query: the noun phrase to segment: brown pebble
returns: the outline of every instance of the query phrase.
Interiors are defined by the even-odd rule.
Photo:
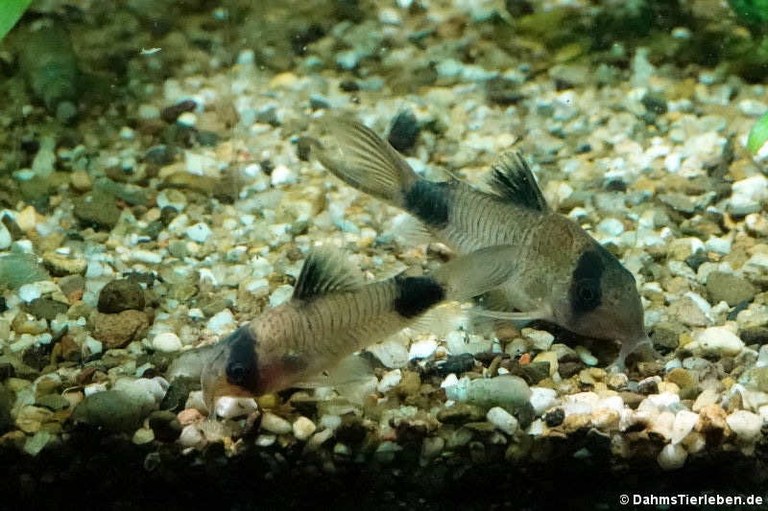
[[[134,310],[126,310],[116,314],[105,314],[96,312],[91,317],[91,321],[93,325],[93,337],[103,342],[106,349],[121,348],[133,341],[141,339],[146,333],[149,326],[150,322],[146,314],[140,311]]]
[[[165,108],[161,112],[161,118],[166,122],[170,124],[175,122],[182,113],[189,112],[195,110],[197,103],[193,100],[187,99]]]
[[[182,427],[185,426],[203,421],[205,418],[198,410],[192,408],[181,410],[176,416],[178,421]]]
[[[465,403],[456,403],[452,406],[442,408],[437,414],[437,419],[441,422],[448,424],[463,424],[468,422],[479,421],[485,419],[485,414],[483,410],[477,406]]]
[[[730,429],[727,424],[726,419],[727,415],[724,409],[715,403],[702,407],[699,413],[699,420],[695,426],[695,430],[701,433],[705,436],[708,445],[714,446],[720,444],[722,439],[730,433]]]
[[[395,391],[398,395],[407,396],[418,393],[421,385],[421,380],[417,372],[410,371],[403,371],[400,383],[395,387]]]
[[[145,306],[145,298],[143,289],[134,279],[120,279],[108,282],[102,289],[99,294],[98,303],[98,311],[102,313],[118,313],[127,310],[143,310]]]
[[[627,406],[632,409],[636,409],[645,398],[645,396],[637,393],[627,391],[619,392],[619,395]]]
[[[97,370],[95,366],[89,366],[91,367],[86,367],[78,374],[76,378],[76,382],[80,385],[85,385],[91,382],[93,377]]]

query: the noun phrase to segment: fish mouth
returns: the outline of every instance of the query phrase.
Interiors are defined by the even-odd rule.
[[[229,355],[230,349],[226,342],[222,342],[219,346],[216,346],[210,358],[203,368],[201,374],[201,383],[203,400],[210,415],[216,410],[216,403],[219,398],[224,396],[251,397],[250,395],[245,395],[246,391],[242,388],[232,384],[228,380],[226,374],[226,365]]]

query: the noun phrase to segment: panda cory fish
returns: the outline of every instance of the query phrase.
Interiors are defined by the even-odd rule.
[[[283,390],[333,368],[343,359],[357,351],[384,339],[411,325],[431,309],[445,301],[463,301],[496,288],[511,277],[511,269],[506,263],[513,247],[495,246],[478,250],[443,265],[429,275],[419,276],[398,275],[378,282],[365,283],[357,269],[349,264],[343,255],[334,250],[319,249],[310,253],[304,263],[290,300],[261,314],[206,351],[206,360],[201,376],[203,396],[209,410],[214,412],[217,400],[222,396],[247,397]]]
[[[519,153],[509,152],[503,154],[492,164],[490,184],[491,192],[482,191],[458,179],[436,182],[421,178],[393,147],[364,125],[344,117],[324,121],[328,134],[316,142],[314,151],[322,165],[333,174],[351,186],[410,213],[435,238],[461,254],[496,245],[509,245],[510,277],[502,286],[486,295],[486,307],[496,310],[479,310],[478,314],[501,319],[524,321],[541,320],[553,323],[580,335],[619,342],[621,347],[614,365],[622,369],[627,356],[642,346],[653,353],[652,345],[644,329],[644,312],[633,275],[610,253],[577,224],[549,207],[528,165]]]

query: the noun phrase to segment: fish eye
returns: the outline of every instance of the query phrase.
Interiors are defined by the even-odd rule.
[[[576,287],[576,298],[582,307],[594,307],[598,305],[600,300],[599,283],[596,279],[583,279],[578,281]]]
[[[227,365],[226,369],[226,373],[228,380],[232,383],[237,385],[241,385],[245,383],[246,378],[247,374],[247,369],[240,363],[236,362],[232,362]]]

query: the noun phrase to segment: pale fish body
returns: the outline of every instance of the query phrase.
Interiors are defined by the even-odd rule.
[[[331,251],[323,250],[311,253],[305,262],[290,301],[266,311],[216,345],[202,373],[203,394],[209,409],[213,411],[216,400],[222,396],[253,396],[284,389],[333,367],[350,354],[396,333],[411,324],[433,307],[447,300],[465,300],[493,289],[508,279],[511,272],[505,262],[511,247],[489,247],[444,265],[428,276],[411,277],[399,275],[387,280],[365,284],[355,268],[349,267],[342,256]]]
[[[508,245],[512,247],[508,261],[512,274],[507,283],[488,295],[487,306],[498,310],[481,313],[498,319],[545,320],[579,334],[595,338],[619,341],[622,347],[615,365],[623,366],[625,358],[639,346],[650,342],[644,330],[643,319],[644,313],[633,275],[611,254],[585,232],[579,225],[549,208],[528,166],[519,154],[505,153],[493,164],[490,184],[494,193],[481,191],[462,181],[433,182],[421,178],[393,148],[368,128],[356,122],[343,119],[327,121],[329,140],[317,146],[318,159],[329,171],[350,185],[404,210],[417,218],[433,236],[461,254],[493,245]]]

